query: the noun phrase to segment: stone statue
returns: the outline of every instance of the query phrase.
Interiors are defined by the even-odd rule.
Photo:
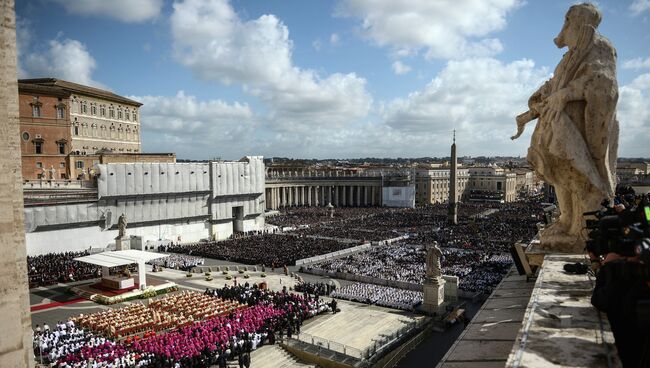
[[[55,166],[51,166],[50,170],[49,168],[50,179],[55,180],[56,178],[56,171],[54,167]]]
[[[543,231],[540,238],[542,248],[567,252],[582,252],[586,238],[585,223],[582,213],[598,209],[602,200],[614,196],[616,179],[615,175],[619,128],[615,113],[618,96],[616,73],[616,51],[608,40],[595,31],[602,19],[599,11],[593,4],[579,4],[570,7],[565,18],[564,26],[554,41],[558,48],[569,48],[557,66],[551,79],[545,82],[529,99],[529,110],[516,118],[518,131],[512,139],[519,138],[529,120],[539,119],[532,136],[527,159],[541,178],[555,187],[561,215],[558,221]]]
[[[431,245],[427,246],[426,259],[426,279],[436,279],[442,277],[440,258],[442,257],[442,253],[436,242]]]
[[[118,237],[121,238],[125,236],[125,233],[127,225],[127,219],[124,213],[119,217],[118,222],[118,230],[119,232]]]

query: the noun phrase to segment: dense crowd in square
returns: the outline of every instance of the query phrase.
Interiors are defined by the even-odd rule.
[[[425,264],[426,250],[420,246],[403,243],[397,243],[388,245],[376,246],[366,251],[353,254],[349,256],[325,261],[310,265],[307,269],[317,269],[332,272],[339,272],[370,277],[380,280],[400,281],[416,284],[423,284],[425,276]],[[492,254],[480,251],[470,251],[452,248],[443,248],[441,263],[443,275],[459,276],[459,289],[469,291],[489,293],[500,281],[503,276],[513,264],[509,254]]]
[[[59,322],[53,330],[48,326],[37,326],[34,332],[34,354],[41,361],[54,367],[153,367],[188,367],[205,368],[216,365],[225,368],[227,361],[236,360],[250,363],[250,352],[265,344],[274,344],[277,337],[290,336],[299,332],[303,321],[319,314],[331,311],[329,304],[315,296],[288,293],[286,289],[278,292],[260,289],[257,285],[246,285],[228,286],[217,289],[208,289],[203,293],[185,291],[152,301],[146,306],[139,303],[129,306],[71,319],[66,322]],[[184,319],[184,313],[189,313],[188,322],[161,331],[152,326],[131,331],[135,334],[126,336],[119,333],[133,321],[147,320],[149,315],[144,314],[142,310],[149,310],[154,314],[165,314]],[[204,310],[216,309],[222,311],[217,315],[195,313],[194,307]],[[238,306],[235,308],[221,308],[225,305]]]
[[[338,251],[357,245],[349,244],[327,239],[317,239],[292,235],[270,234],[259,235],[216,242],[203,242],[184,244],[178,244],[167,247],[167,251],[172,252],[254,265],[264,265],[270,267],[282,267],[286,265],[295,265],[296,260]]]
[[[188,291],[184,291],[160,298],[150,302],[148,308],[173,314],[187,317],[192,321],[212,318],[221,315],[227,314],[234,310],[244,308],[244,305],[232,300],[223,300],[217,301],[209,296]]]
[[[168,329],[190,324],[192,319],[182,315],[178,315],[150,308],[140,303],[135,303],[119,309],[109,309],[96,313],[85,315],[83,314],[71,319],[77,326],[85,328],[107,337],[119,338],[151,331],[163,331]]]
[[[188,271],[197,266],[202,266],[205,262],[204,258],[196,257],[187,255],[179,254],[169,254],[167,257],[155,259],[146,263],[156,266],[185,271]]]
[[[364,283],[356,283],[344,286],[340,289],[335,291],[330,294],[331,297],[349,300],[369,304],[373,304],[386,307],[411,311],[418,305],[422,303],[423,297],[423,292],[395,288],[391,287]]]
[[[28,256],[27,261],[29,284],[30,288],[45,286],[61,283],[66,283],[95,278],[99,277],[101,273],[100,267],[80,262],[74,260],[74,258],[85,256],[90,254],[85,251],[83,252],[75,252],[53,253],[35,256]]]
[[[332,223],[360,219],[387,211],[388,209],[384,207],[341,207],[333,208],[334,212],[332,218],[330,215],[330,209],[326,207],[294,207],[285,209],[280,213],[267,217],[266,221],[270,224],[282,227],[298,227],[306,225],[312,225]]]

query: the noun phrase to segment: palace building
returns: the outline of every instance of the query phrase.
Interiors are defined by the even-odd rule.
[[[23,159],[23,180],[41,179],[54,180],[86,178],[90,176],[91,166],[99,161],[96,155],[104,153],[137,154],[141,152],[141,128],[139,112],[140,103],[105,90],[53,78],[18,80],[20,108],[19,112],[21,135],[21,151]],[[70,156],[74,156],[75,160],[70,160]]]

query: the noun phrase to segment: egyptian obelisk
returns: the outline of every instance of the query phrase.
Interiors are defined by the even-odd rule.
[[[455,131],[454,129],[453,138],[453,142],[451,148],[450,178],[449,190],[448,209],[448,222],[451,224],[457,224],[457,198],[458,200],[457,191],[457,158],[455,138]]]

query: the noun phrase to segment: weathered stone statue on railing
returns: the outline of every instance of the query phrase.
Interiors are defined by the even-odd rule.
[[[442,276],[440,259],[442,256],[442,252],[435,242],[434,244],[427,246],[426,259],[426,279],[438,279]]]
[[[127,220],[125,214],[121,214],[120,218],[119,216],[117,227],[118,225],[118,237],[122,238],[123,236],[124,238],[126,230],[127,224]]]
[[[423,310],[429,313],[438,313],[444,301],[444,288],[445,282],[442,277],[441,266],[441,262],[442,252],[435,241],[434,243],[426,247],[426,275],[423,286]]]
[[[586,236],[583,212],[599,209],[602,199],[614,196],[616,181],[615,176],[619,129],[616,113],[618,94],[616,75],[616,52],[610,42],[595,31],[602,19],[599,10],[592,4],[573,5],[566,14],[564,26],[554,42],[560,48],[568,47],[568,51],[557,66],[551,79],[544,83],[529,99],[529,110],[517,117],[518,132],[512,139],[519,138],[529,120],[539,119],[532,136],[527,158],[539,176],[555,188],[561,214],[558,221],[543,231],[541,235],[541,248],[567,252],[582,252]]]

